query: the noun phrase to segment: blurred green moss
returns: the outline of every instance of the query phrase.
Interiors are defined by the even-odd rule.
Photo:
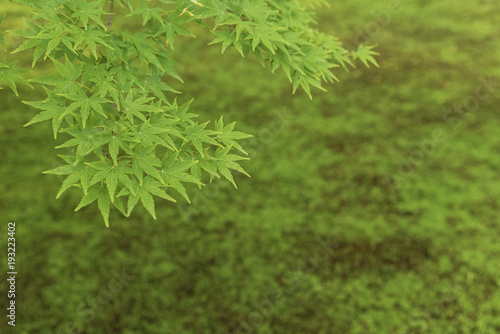
[[[248,323],[254,333],[465,333],[500,333],[499,252],[498,201],[500,190],[498,172],[500,147],[496,135],[500,128],[498,112],[500,85],[456,127],[442,119],[444,113],[474,94],[482,76],[500,80],[498,30],[494,23],[500,19],[496,3],[480,1],[402,2],[401,11],[386,24],[374,17],[388,9],[388,2],[355,0],[348,2],[331,2],[331,8],[319,10],[320,29],[340,35],[346,44],[353,43],[361,30],[370,44],[378,44],[380,69],[356,69],[347,74],[339,70],[340,84],[328,87],[328,93],[315,92],[312,102],[303,94],[291,95],[291,87],[282,74],[274,76],[251,59],[241,62],[235,51],[221,56],[219,48],[207,46],[210,36],[201,34],[198,39],[183,38],[174,56],[182,63],[183,101],[195,97],[193,105],[207,121],[224,115],[226,122],[237,121],[241,130],[255,136],[246,142],[252,159],[244,165],[253,178],[238,180],[238,191],[220,182],[201,192],[191,188],[196,195],[192,206],[157,202],[157,223],[141,211],[127,219],[116,216],[110,229],[105,229],[96,209],[88,208],[73,214],[78,189],[55,201],[60,179],[40,173],[58,165],[49,123],[26,129],[21,126],[34,114],[6,89],[0,91],[1,184],[0,207],[3,219],[17,221],[18,307],[20,333],[75,333],[65,329],[76,325],[82,333],[236,333]],[[402,163],[438,128],[448,136],[393,188],[386,176],[397,175]],[[135,278],[109,301],[92,313],[92,302],[122,269]],[[3,0],[1,9],[7,13],[3,29],[19,29],[24,11]],[[318,237],[330,241],[331,254],[315,267],[311,262],[319,245]],[[33,100],[38,91],[22,90],[20,99]],[[270,294],[282,294],[277,302],[269,304]],[[29,63],[29,54],[21,54],[21,61]],[[6,298],[0,298],[0,306],[6,306]],[[8,325],[2,320],[0,331]]]

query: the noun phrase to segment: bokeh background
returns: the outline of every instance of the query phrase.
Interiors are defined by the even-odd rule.
[[[440,333],[500,333],[500,228],[499,223],[500,155],[500,3],[490,0],[395,1],[375,0],[329,1],[330,7],[318,10],[319,30],[337,35],[349,48],[362,43],[378,46],[380,68],[360,66],[347,72],[337,71],[342,83],[328,86],[328,93],[316,91],[312,100],[301,92],[291,95],[291,85],[282,74],[273,75],[250,57],[242,61],[234,49],[221,56],[219,46],[207,46],[211,34],[193,26],[198,38],[179,38],[174,57],[183,65],[179,72],[185,81],[180,101],[196,98],[192,106],[204,121],[224,117],[227,122],[237,121],[237,129],[255,135],[244,143],[252,158],[242,165],[253,177],[237,176],[238,191],[226,182],[216,182],[201,191],[192,187],[193,205],[157,202],[157,222],[140,208],[128,220],[115,213],[107,230],[95,206],[73,213],[80,196],[77,189],[55,200],[61,179],[40,173],[59,165],[49,123],[23,128],[36,111],[19,102],[42,96],[39,90],[21,89],[18,99],[7,89],[0,90],[0,194],[2,265],[5,270],[7,221],[17,221],[17,326],[11,329],[3,314],[0,332],[35,333],[135,334],[140,333],[252,333],[273,334],[306,333]],[[7,14],[2,29],[21,29],[29,8],[0,0],[0,12]],[[2,55],[2,59],[18,60],[29,68],[30,51],[17,55]],[[7,308],[6,281],[0,281],[2,311]],[[5,35],[11,51],[18,41],[11,35]]]

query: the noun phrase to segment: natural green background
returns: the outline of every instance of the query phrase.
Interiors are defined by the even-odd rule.
[[[40,173],[59,165],[49,123],[23,128],[36,111],[18,101],[36,99],[39,92],[23,89],[19,100],[9,89],[0,90],[0,193],[2,270],[6,271],[6,234],[8,221],[17,221],[17,317],[15,330],[6,324],[6,280],[0,282],[1,333],[112,333],[182,333],[326,333],[438,333],[500,333],[500,229],[499,225],[500,167],[500,63],[500,5],[492,0],[401,1],[400,12],[376,20],[372,12],[388,10],[391,1],[373,0],[329,1],[332,7],[319,9],[319,29],[337,35],[350,47],[363,40],[378,46],[380,68],[338,71],[341,83],[329,87],[326,93],[316,91],[312,102],[303,92],[291,96],[291,86],[283,74],[272,75],[252,58],[241,62],[235,51],[221,56],[219,46],[207,46],[210,36],[197,28],[198,39],[180,38],[174,56],[182,63],[182,101],[197,97],[192,107],[205,121],[224,116],[226,121],[237,121],[238,130],[255,135],[245,142],[252,159],[242,164],[253,178],[238,177],[239,190],[222,181],[201,191],[192,188],[193,206],[157,202],[157,222],[141,209],[127,219],[115,214],[107,230],[95,206],[73,214],[79,195],[77,188],[55,201],[60,179]],[[402,159],[407,160],[420,144],[433,139],[432,131],[440,131],[446,137],[410,172],[403,173],[405,182],[393,188],[386,175],[398,174]],[[8,15],[2,29],[21,27],[27,9],[2,0],[0,10]],[[114,282],[114,270],[135,277],[108,301],[108,285]],[[448,109],[470,103],[468,117],[459,123],[442,120]],[[330,254],[318,262],[319,237],[328,243]],[[493,83],[487,91],[479,77],[490,77]],[[10,49],[20,42],[7,34]],[[20,55],[23,64],[28,62],[29,52]],[[482,101],[475,97],[476,88],[481,87]],[[99,306],[92,306],[96,297],[104,297]],[[1,55],[12,61],[19,55]],[[281,295],[273,304],[270,294]]]

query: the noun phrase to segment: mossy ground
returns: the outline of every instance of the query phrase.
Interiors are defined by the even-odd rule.
[[[337,70],[342,83],[327,87],[329,92],[315,92],[312,102],[304,93],[291,94],[291,86],[282,74],[272,75],[251,59],[241,62],[235,51],[221,56],[218,46],[206,46],[210,39],[204,32],[197,39],[181,38],[174,55],[182,63],[182,100],[197,98],[192,106],[203,120],[214,120],[223,115],[226,121],[236,121],[240,130],[255,135],[245,142],[252,159],[243,165],[253,178],[237,177],[238,189],[219,181],[202,191],[192,188],[193,206],[157,202],[157,222],[141,208],[127,220],[115,213],[107,230],[97,209],[92,206],[74,214],[79,195],[77,188],[55,201],[60,179],[40,173],[59,165],[49,123],[22,128],[34,113],[7,89],[1,90],[0,137],[0,209],[5,230],[9,221],[17,221],[17,333],[78,333],[72,327],[89,334],[240,333],[282,334],[297,333],[382,333],[491,334],[500,332],[500,230],[498,217],[500,192],[500,126],[499,5],[494,1],[402,1],[398,12],[385,17],[372,14],[392,8],[387,1],[352,0],[348,2],[332,1],[330,9],[320,9],[319,29],[338,35],[348,46],[362,40],[378,46],[380,68],[358,68],[347,73]],[[3,23],[20,26],[23,12],[4,0],[1,9],[12,15]],[[133,276],[119,292],[106,293],[117,272]],[[35,100],[33,91],[21,90],[22,100]],[[317,252],[321,240],[328,243],[328,253]],[[463,120],[458,112],[446,113],[465,104]],[[1,309],[6,309],[6,296],[0,298]],[[96,298],[101,299],[99,308],[92,306]],[[7,327],[5,319],[0,322],[1,332]],[[481,79],[490,80],[489,91]],[[5,279],[0,284],[2,292],[7,287]]]

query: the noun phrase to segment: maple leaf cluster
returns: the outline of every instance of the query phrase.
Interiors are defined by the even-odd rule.
[[[349,65],[357,58],[367,65],[376,64],[370,47],[362,47],[355,52],[345,50],[336,38],[321,33],[315,28],[312,12],[305,3],[314,4],[323,1],[273,0],[240,0],[236,1],[202,0],[157,1],[137,0],[110,1],[50,0],[29,4],[33,7],[33,16],[27,20],[28,29],[13,32],[25,39],[12,53],[33,50],[32,67],[46,61],[54,67],[53,73],[25,81],[22,75],[25,71],[12,63],[0,62],[0,80],[4,80],[17,95],[17,84],[40,84],[46,92],[46,99],[39,101],[23,101],[39,111],[25,126],[44,121],[51,121],[54,138],[63,137],[65,142],[56,147],[69,153],[59,155],[65,164],[44,173],[66,175],[57,197],[73,186],[82,190],[82,198],[75,211],[96,202],[107,227],[111,208],[115,208],[128,217],[139,201],[156,220],[155,197],[174,202],[173,191],[189,202],[185,184],[190,183],[200,186],[222,176],[235,186],[233,171],[248,175],[238,162],[248,157],[240,141],[252,136],[235,130],[235,123],[225,124],[222,116],[211,129],[208,122],[201,123],[195,120],[198,115],[189,111],[192,101],[179,104],[177,100],[167,98],[166,92],[179,93],[168,84],[173,80],[183,82],[176,70],[177,63],[171,56],[177,35],[194,36],[186,26],[191,21],[208,28],[215,36],[212,44],[222,43],[222,52],[232,46],[244,57],[252,53],[263,65],[270,64],[273,72],[280,67],[292,83],[294,92],[299,86],[311,97],[311,87],[323,88],[321,83],[336,80],[332,68]],[[129,18],[139,17],[144,29],[136,33],[112,29],[112,14],[105,9],[118,5],[127,10]],[[5,48],[4,38],[0,33],[0,44]],[[107,25],[102,20],[111,16]]]

